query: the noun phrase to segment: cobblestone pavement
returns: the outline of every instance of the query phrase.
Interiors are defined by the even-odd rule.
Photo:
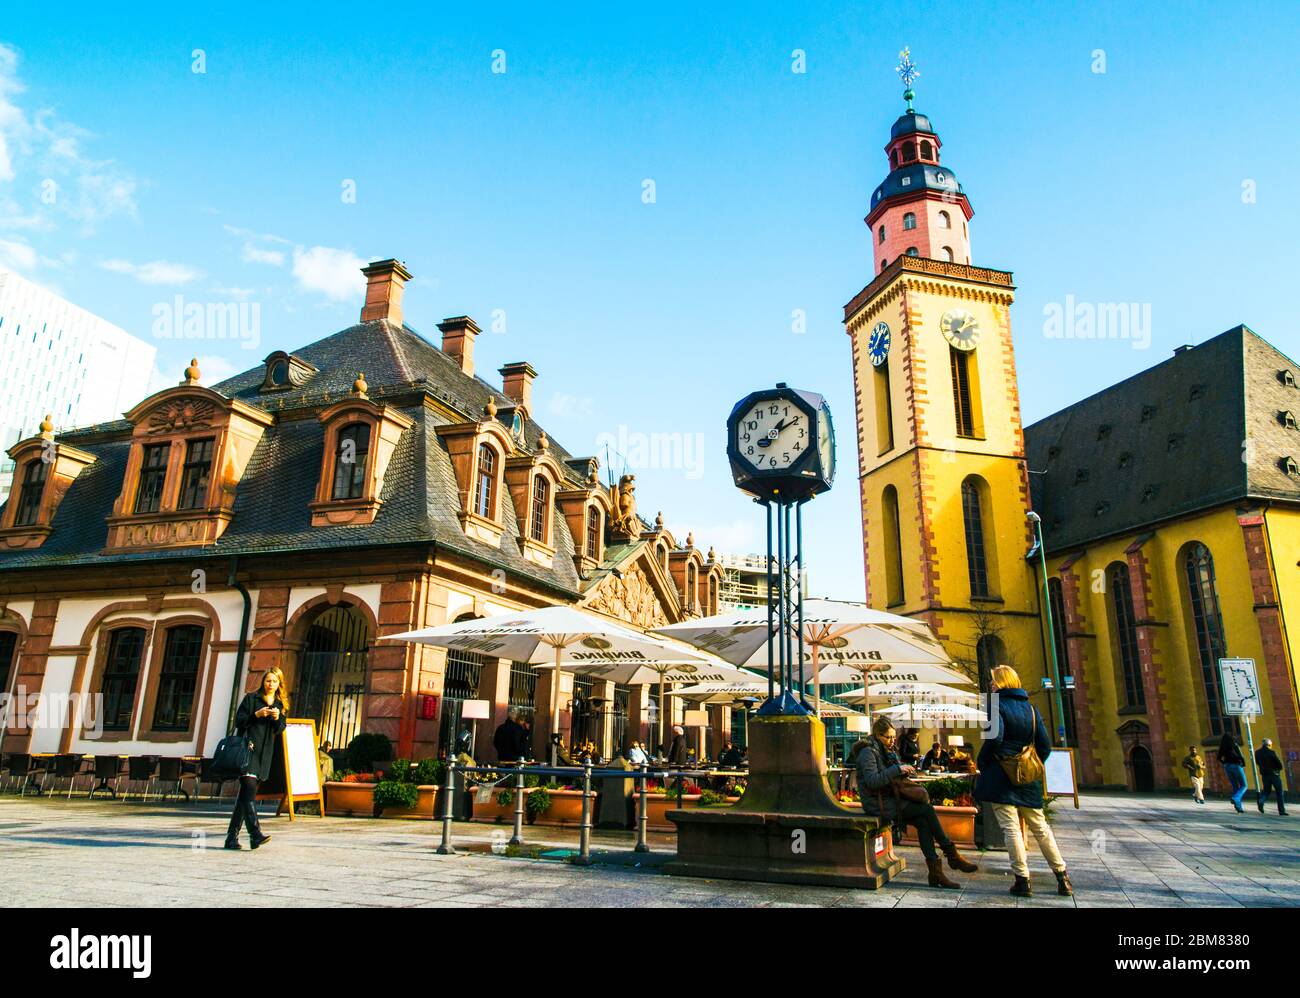
[[[490,853],[493,825],[456,824],[457,856],[436,856],[440,826],[435,822],[330,818],[263,819],[274,840],[258,852],[221,850],[227,804],[162,805],[0,796],[0,903],[14,907],[217,906],[238,893],[237,905],[328,907],[594,906],[1111,907],[1300,906],[1300,818],[1255,811],[1239,816],[1222,800],[1199,807],[1182,798],[1116,794],[1084,797],[1080,811],[1058,801],[1053,825],[1076,887],[1074,899],[1056,897],[1053,880],[1039,854],[1030,857],[1038,896],[1025,901],[1010,897],[1006,852],[989,851],[980,856],[981,873],[961,876],[962,891],[928,889],[918,850],[901,847],[909,869],[880,891],[774,885],[667,877],[656,869],[673,847],[671,835],[651,839],[652,855],[636,864],[628,834],[596,833],[597,865],[581,868],[555,860],[508,857]],[[529,842],[573,848],[577,835],[569,830],[529,828]],[[259,888],[251,894],[249,873],[256,871]]]

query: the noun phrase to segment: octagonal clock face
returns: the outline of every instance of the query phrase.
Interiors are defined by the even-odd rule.
[[[976,317],[965,309],[955,308],[944,313],[940,322],[941,330],[945,338],[954,348],[964,351],[971,351],[976,347],[981,331]]]
[[[787,399],[778,398],[757,402],[746,411],[736,423],[734,444],[737,452],[758,471],[769,472],[787,469],[804,456],[811,442],[808,417],[804,410]]]
[[[878,367],[887,361],[891,344],[891,332],[887,323],[881,321],[874,326],[869,337],[868,346],[869,357],[873,366]]]

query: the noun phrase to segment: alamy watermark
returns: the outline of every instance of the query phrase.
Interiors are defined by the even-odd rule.
[[[188,301],[179,293],[172,301],[155,303],[151,311],[153,317],[152,334],[156,339],[201,340],[238,340],[242,349],[257,349],[260,343],[261,313],[261,302],[240,301],[208,302]]]
[[[696,480],[704,476],[704,434],[700,432],[646,432],[630,430],[626,425],[620,425],[615,433],[603,432],[596,437],[597,454],[602,453],[607,449],[621,457],[628,472],[651,469],[685,470],[687,479]]]
[[[1144,350],[1150,347],[1151,339],[1151,303],[1079,302],[1071,295],[1066,295],[1064,302],[1048,302],[1043,309],[1044,320],[1043,329],[1044,336],[1049,339],[1105,340],[1128,340],[1133,350]]]

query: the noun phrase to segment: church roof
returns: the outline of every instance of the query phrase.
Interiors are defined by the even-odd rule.
[[[937,135],[931,124],[930,119],[925,115],[909,109],[896,120],[891,128],[891,141],[909,134],[918,133]]]
[[[1034,509],[1042,516],[1047,550],[1059,553],[1108,536],[1133,532],[1172,518],[1240,501],[1265,500],[1300,502],[1300,479],[1283,470],[1288,455],[1300,462],[1300,432],[1286,428],[1285,411],[1300,413],[1300,389],[1287,386],[1285,370],[1300,378],[1300,367],[1244,325],[1238,326],[1195,346],[1181,348],[1171,358],[1025,428],[1024,432]]]

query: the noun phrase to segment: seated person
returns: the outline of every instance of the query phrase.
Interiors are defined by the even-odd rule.
[[[949,752],[936,740],[925,756],[920,767],[923,773],[933,769],[946,769],[949,762]]]

